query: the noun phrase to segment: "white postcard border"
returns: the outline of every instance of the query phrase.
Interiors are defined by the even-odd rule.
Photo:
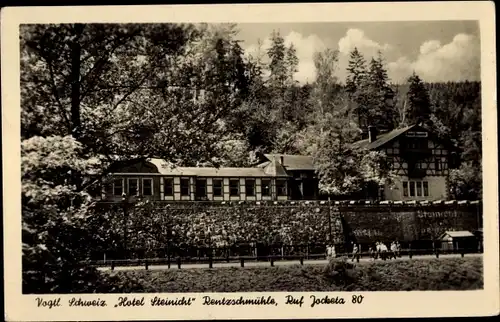
[[[14,321],[71,320],[217,319],[306,318],[390,317],[473,316],[499,314],[499,250],[497,161],[496,60],[494,6],[492,2],[472,1],[464,2],[310,4],[161,6],[97,7],[48,7],[4,8],[1,13],[2,87],[2,116],[4,247],[5,319]],[[81,295],[82,299],[107,299],[108,308],[86,308],[64,307],[55,309],[37,308],[35,299],[38,295],[21,295],[21,239],[20,138],[19,23],[107,22],[306,22],[419,21],[425,20],[475,20],[480,21],[481,49],[484,209],[484,291],[372,292],[350,293],[346,292],[262,293],[232,293],[162,294],[163,297],[185,296],[198,298],[191,307],[126,308],[114,309],[112,303],[116,302],[119,294],[92,294]],[[202,295],[221,296],[273,296],[280,305],[276,306],[201,306]],[[311,294],[345,297],[347,305],[321,306],[312,308],[308,305],[300,307],[282,305],[286,294],[304,295],[307,300]],[[354,294],[364,295],[363,305],[353,305],[350,298]],[[128,294],[128,296],[145,296],[147,300],[156,295],[155,294]],[[61,295],[62,301],[66,302],[76,295]],[[55,298],[60,296],[44,295],[45,299]]]

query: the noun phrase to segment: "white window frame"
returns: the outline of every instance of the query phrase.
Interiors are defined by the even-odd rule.
[[[196,178],[194,179],[195,185],[195,197],[204,197],[206,198],[208,195],[208,182],[207,178],[202,177],[200,178]],[[204,194],[201,196],[199,195],[198,186],[198,182],[200,181],[204,181]]]
[[[139,178],[135,177],[131,177],[133,178],[127,178],[127,195],[129,195],[130,189],[130,181],[133,180],[137,180],[137,193],[134,195],[138,196],[140,191],[139,186],[140,181]]]
[[[415,181],[415,192],[417,197],[423,197],[423,181]],[[419,188],[420,186],[420,190]]]
[[[224,187],[224,179],[222,178],[213,178],[212,181],[212,193],[214,197],[223,197],[224,195],[225,190]],[[215,183],[216,181],[220,182],[221,193],[220,195],[216,194],[215,193]]]
[[[409,181],[403,181],[403,197],[409,197]],[[405,188],[405,184],[406,182],[406,186]]]
[[[113,196],[122,196],[124,192],[124,178],[113,178],[113,192],[112,190]],[[122,193],[118,195],[118,194],[115,193],[115,183],[117,180],[121,180],[122,184],[121,183]]]
[[[154,196],[154,182],[153,178],[142,178],[141,181],[142,181],[141,192],[142,196],[145,196],[144,191],[144,182],[145,180],[149,180],[151,183],[151,194],[147,196]]]
[[[416,197],[416,181],[409,181],[409,197]],[[413,189],[413,195],[412,192],[412,187]]]
[[[192,190],[191,185],[191,178],[189,177],[180,177],[179,181],[180,195],[181,197],[185,197],[189,196],[190,198]],[[182,182],[183,180],[187,180],[188,182],[188,186],[187,184],[188,189],[188,193],[187,194],[183,194],[182,191]]]
[[[252,178],[245,178],[245,195],[251,197],[255,197],[256,195],[256,180]],[[252,182],[252,186],[253,194],[251,195],[248,194],[248,190],[247,189],[249,185],[247,184],[251,182]]]
[[[232,197],[239,197],[241,192],[240,179],[236,178],[229,178],[228,186],[229,190],[229,196]],[[231,194],[231,182],[237,182],[237,193],[235,194]]]
[[[428,181],[422,181],[422,193],[424,197],[429,197],[430,194],[429,183]],[[425,187],[424,183],[426,183],[427,189],[423,188]],[[427,195],[426,193],[427,190]]]
[[[404,182],[408,183],[407,184],[408,189],[408,193],[407,197],[429,197],[430,193],[429,188],[429,182],[425,180],[410,180],[408,181],[403,181],[403,191],[404,189]],[[418,193],[417,182],[421,184],[421,193],[419,196]],[[414,190],[414,195],[411,194],[411,186],[413,182]],[[425,194],[424,183],[427,183],[427,195]]]
[[[162,178],[163,182],[163,193],[164,197],[170,197],[174,196],[175,192],[175,179],[172,177],[164,177]],[[166,187],[167,185],[165,184],[167,180],[171,180],[171,184],[172,192],[171,194],[166,194]]]

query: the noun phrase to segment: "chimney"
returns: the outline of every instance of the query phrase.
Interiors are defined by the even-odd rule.
[[[374,142],[377,138],[377,130],[375,126],[369,126],[368,129],[369,141],[370,143]]]
[[[280,157],[280,163],[283,167],[284,163],[284,157],[282,154]]]

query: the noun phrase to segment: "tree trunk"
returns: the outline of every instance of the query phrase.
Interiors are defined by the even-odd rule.
[[[80,79],[81,57],[81,49],[80,38],[83,32],[85,25],[83,24],[74,24],[75,37],[72,44],[71,57],[71,118],[72,134],[75,139],[79,139],[81,132],[80,102]]]

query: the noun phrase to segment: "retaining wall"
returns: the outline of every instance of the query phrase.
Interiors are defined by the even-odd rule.
[[[465,230],[473,232],[482,227],[482,206],[480,202],[409,204],[361,204],[314,202],[239,202],[231,203],[197,202],[166,204],[133,205],[127,204],[99,204],[99,211],[106,213],[107,222],[98,228],[106,232],[101,234],[107,245],[117,245],[121,243],[124,229],[129,247],[163,247],[169,240],[180,244],[199,245],[209,243],[262,242],[268,243],[279,242],[291,244],[324,243],[331,235],[335,243],[341,243],[352,240],[362,243],[372,242],[377,240],[386,241],[396,240],[407,241],[435,239],[446,230]]]

